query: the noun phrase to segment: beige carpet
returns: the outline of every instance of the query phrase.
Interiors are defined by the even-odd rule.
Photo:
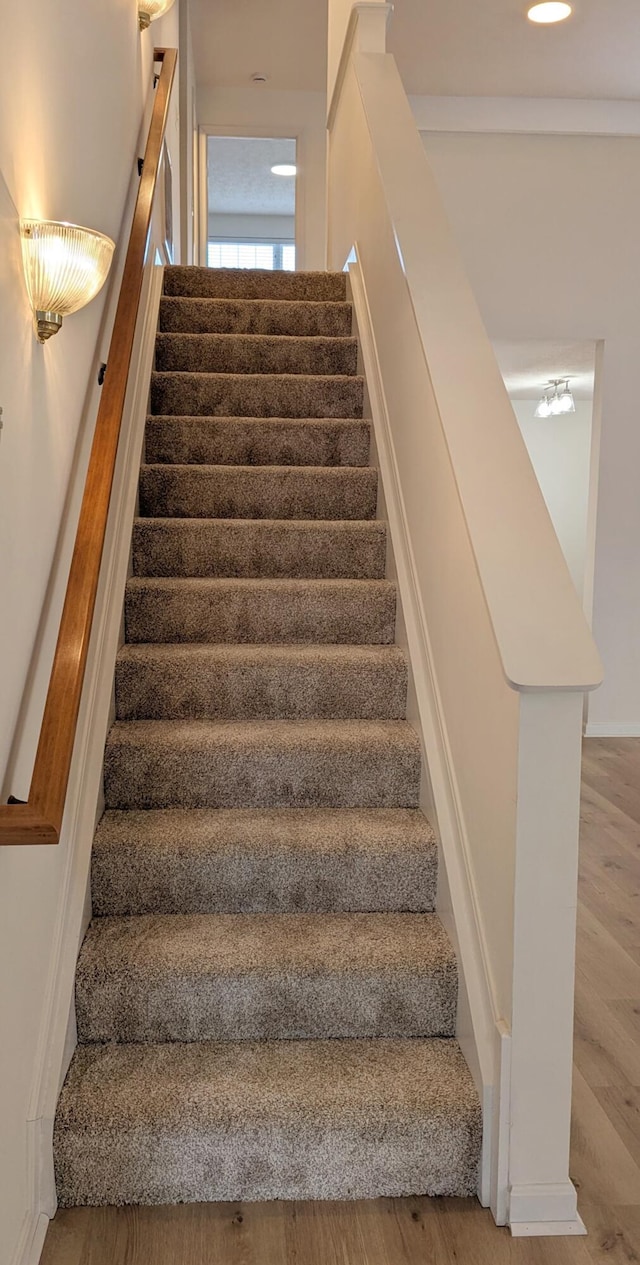
[[[396,589],[386,578],[386,525],[376,518],[377,476],[369,461],[369,436],[344,275],[243,272],[176,267],[167,269],[125,608],[126,640],[115,667],[116,718],[105,749],[105,811],[94,842],[92,878],[93,919],[79,956],[76,993],[79,1044],[61,1095],[55,1127],[55,1163],[60,1204],[153,1203],[211,1200],[347,1198],[410,1194],[471,1195],[476,1189],[481,1137],[480,1103],[454,1035],[458,982],[455,954],[434,911],[438,858],[432,829],[419,810],[420,743],[406,720],[407,663],[394,641]]]

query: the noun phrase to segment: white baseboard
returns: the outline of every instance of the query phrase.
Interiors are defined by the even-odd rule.
[[[588,1232],[580,1216],[576,1214],[573,1221],[543,1222],[526,1222],[511,1224],[510,1229],[512,1237],[569,1237],[587,1235]]]
[[[588,722],[586,726],[585,733],[585,737],[594,737],[631,738],[640,737],[640,720],[623,722],[610,721]]]
[[[509,1212],[508,1223],[513,1237],[569,1236],[584,1235],[587,1231],[577,1211],[577,1196],[572,1181],[561,1183],[513,1186],[509,1190]]]
[[[11,1265],[38,1265],[42,1251],[49,1223],[49,1219],[46,1214],[29,1211],[25,1215],[22,1227],[13,1257]]]

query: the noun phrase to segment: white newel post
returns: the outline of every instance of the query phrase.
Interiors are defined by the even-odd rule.
[[[576,1213],[576,1192],[569,1178],[569,1158],[576,910],[577,900],[581,740],[583,696],[581,692],[523,692],[520,697],[520,737],[518,768],[516,858],[514,902],[514,954],[511,1046],[508,1218],[513,1234],[533,1234],[537,1222],[544,1232],[584,1233],[584,1228]]]

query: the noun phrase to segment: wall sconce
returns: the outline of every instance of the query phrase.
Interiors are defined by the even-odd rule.
[[[147,29],[152,21],[156,20],[164,15],[172,6],[175,0],[138,0],[138,10],[139,26],[141,31]]]
[[[43,343],[60,329],[63,317],[79,310],[98,294],[106,279],[115,247],[114,241],[99,232],[68,223],[25,219],[20,224],[24,270],[28,292],[36,323],[38,340]]]

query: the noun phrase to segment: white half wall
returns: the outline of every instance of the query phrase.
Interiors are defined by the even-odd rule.
[[[605,684],[590,697],[589,721],[601,732],[640,723],[640,501],[637,472],[640,467],[640,428],[637,417],[637,376],[640,359],[640,234],[637,227],[640,202],[640,138],[592,136],[424,133],[423,141],[460,246],[491,339],[603,340],[601,452],[596,537],[593,630],[605,667]]]
[[[326,255],[326,95],[319,92],[302,92],[271,89],[266,85],[251,85],[247,88],[218,89],[204,84],[198,84],[198,114],[200,127],[218,134],[270,136],[284,135],[296,138],[298,175],[296,184],[297,224],[297,268],[311,270],[324,268]]]

